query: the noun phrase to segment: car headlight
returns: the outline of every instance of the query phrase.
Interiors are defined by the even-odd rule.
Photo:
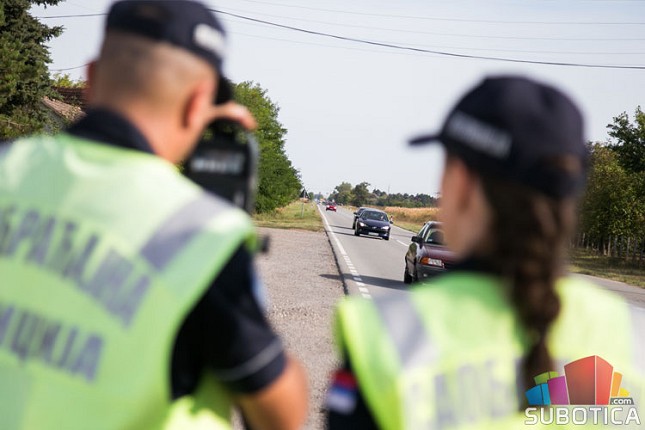
[[[390,228],[390,226],[385,226],[381,227],[383,230],[389,230]]]
[[[434,259],[429,257],[424,257],[420,259],[420,264],[431,266],[443,267],[444,266],[442,260],[438,259]]]
[[[364,227],[367,225],[364,223],[359,221],[358,224],[360,227]]]

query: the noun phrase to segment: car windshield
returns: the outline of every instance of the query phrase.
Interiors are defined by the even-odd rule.
[[[434,228],[429,228],[426,232],[424,239],[425,242],[428,243],[439,245],[443,245],[444,243],[443,233],[440,229]]]
[[[385,213],[370,211],[366,211],[361,214],[361,218],[369,220],[384,221],[388,221],[387,215]]]

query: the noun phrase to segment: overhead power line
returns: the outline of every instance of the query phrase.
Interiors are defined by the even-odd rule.
[[[71,70],[82,68],[83,68],[89,65],[91,63],[87,63],[79,66],[70,67],[66,68],[55,69],[51,69],[51,71],[56,72],[66,71]]]
[[[297,20],[299,21],[354,28],[358,28],[382,31],[387,31],[414,34],[420,34],[440,36],[449,36],[470,38],[483,39],[522,40],[568,41],[643,41],[645,38],[614,38],[610,39],[604,38],[571,38],[549,37],[533,37],[511,36],[499,36],[435,32],[389,28],[368,26],[353,24],[315,20],[297,17],[291,17],[271,14],[259,13],[259,15],[280,18]],[[62,15],[45,16],[35,17],[39,19],[50,19],[105,16],[105,13],[95,13],[93,14],[84,14]],[[234,11],[235,9],[226,8]]]
[[[484,39],[519,40],[535,40],[558,41],[640,41],[645,40],[645,38],[614,38],[610,39],[604,38],[594,38],[590,37],[584,38],[539,37],[505,36],[496,36],[485,34],[467,34],[423,31],[369,26],[353,24],[348,24],[344,22],[335,22],[316,20],[305,18],[254,12],[254,15],[260,15],[266,17],[281,18],[283,19],[296,20],[300,22],[306,22],[352,28],[358,28],[379,31],[386,31],[413,34],[418,34],[438,36],[449,36],[469,38]],[[242,14],[249,11],[234,9],[227,7],[227,11],[231,11]]]
[[[211,8],[210,11],[248,21],[297,32],[329,38],[367,45],[414,52],[458,58],[475,59],[506,62],[543,65],[573,67],[594,68],[617,69],[645,70],[645,66],[613,65],[594,64],[565,62],[554,62],[490,56],[474,55],[402,45],[393,43],[382,42],[345,36],[324,32],[283,24],[217,9]],[[43,17],[36,18],[63,18],[82,17],[103,16],[107,14],[104,13],[100,14],[85,14],[63,15]],[[64,71],[84,67],[84,65],[62,69],[58,69],[53,71]]]
[[[400,18],[421,20],[438,21],[471,22],[471,23],[518,24],[577,25],[645,25],[645,22],[623,22],[571,21],[515,21],[493,20],[484,20],[438,17],[433,17],[413,15],[404,15],[382,14],[365,12],[349,11],[334,9],[328,9],[279,3],[268,2],[253,0],[236,0],[252,3],[284,7],[336,13],[340,14],[344,14],[390,18]]]
[[[645,25],[645,22],[632,21],[630,22],[613,22],[591,21],[515,21],[474,19],[434,17],[407,15],[381,14],[330,9],[318,8],[295,5],[290,5],[248,0],[236,0],[255,3],[302,9],[329,12],[344,14],[390,18],[398,18],[422,20],[437,21],[501,24],[522,24],[551,25]],[[59,15],[35,17],[41,19],[82,17],[103,16],[107,14],[103,13],[96,13],[94,14],[81,14]]]
[[[570,51],[558,51],[534,50],[533,49],[532,54],[545,54],[568,55],[645,55],[645,52],[584,52],[578,51],[574,52]],[[231,31],[230,33],[263,39],[297,43],[330,48],[342,47],[304,41],[288,40],[290,39],[269,37],[264,35],[252,34],[236,31]],[[415,47],[421,47],[437,49],[467,49],[470,51],[484,51],[503,52],[522,53],[526,50],[514,49],[482,48],[444,47],[436,47],[425,45],[415,45]],[[369,49],[365,52],[378,52],[383,53],[383,50]],[[422,55],[423,53],[417,52],[417,54]],[[234,21],[225,21],[229,23]]]
[[[572,63],[566,62],[554,62],[508,58],[500,57],[482,56],[456,53],[452,52],[426,49],[415,47],[375,41],[344,36],[276,23],[271,21],[263,20],[229,12],[223,11],[219,9],[210,9],[211,11],[225,15],[232,16],[237,18],[303,33],[369,45],[438,55],[460,58],[478,59],[518,63],[561,66],[593,68],[622,69],[628,69],[645,70],[645,66],[604,65],[598,64]]]
[[[103,16],[108,15],[105,13],[94,13],[92,14],[76,14],[64,15],[42,16],[38,16],[34,18],[41,19],[64,18],[88,17]]]

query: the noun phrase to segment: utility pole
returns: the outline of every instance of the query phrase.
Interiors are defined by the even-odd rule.
[[[300,195],[301,201],[302,202],[301,209],[301,218],[304,218],[304,204],[305,200],[308,196],[306,189],[303,188],[303,189]]]

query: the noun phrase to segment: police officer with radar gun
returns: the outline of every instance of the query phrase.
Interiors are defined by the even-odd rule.
[[[251,261],[258,244],[249,216],[239,207],[207,191],[181,174],[175,166],[187,160],[207,125],[224,119],[242,129],[254,129],[255,121],[247,109],[230,100],[231,90],[222,74],[225,35],[219,21],[200,3],[186,0],[116,2],[110,7],[99,57],[88,66],[88,115],[61,134],[26,137],[0,145],[0,429],[229,429],[232,409],[236,405],[251,429],[300,428],[307,410],[306,379],[301,365],[288,355],[264,316],[262,288]]]
[[[411,145],[440,142],[446,153],[440,214],[447,244],[458,256],[460,263],[444,275],[412,288],[409,293],[387,294],[368,300],[351,297],[337,306],[336,332],[343,365],[334,374],[327,396],[327,421],[330,429],[509,429],[551,427],[568,428],[640,428],[645,405],[645,311],[629,305],[620,297],[566,273],[567,248],[575,226],[577,201],[585,184],[587,157],[581,113],[571,100],[557,89],[521,76],[488,77],[463,96],[449,114],[439,134],[417,137]]]

